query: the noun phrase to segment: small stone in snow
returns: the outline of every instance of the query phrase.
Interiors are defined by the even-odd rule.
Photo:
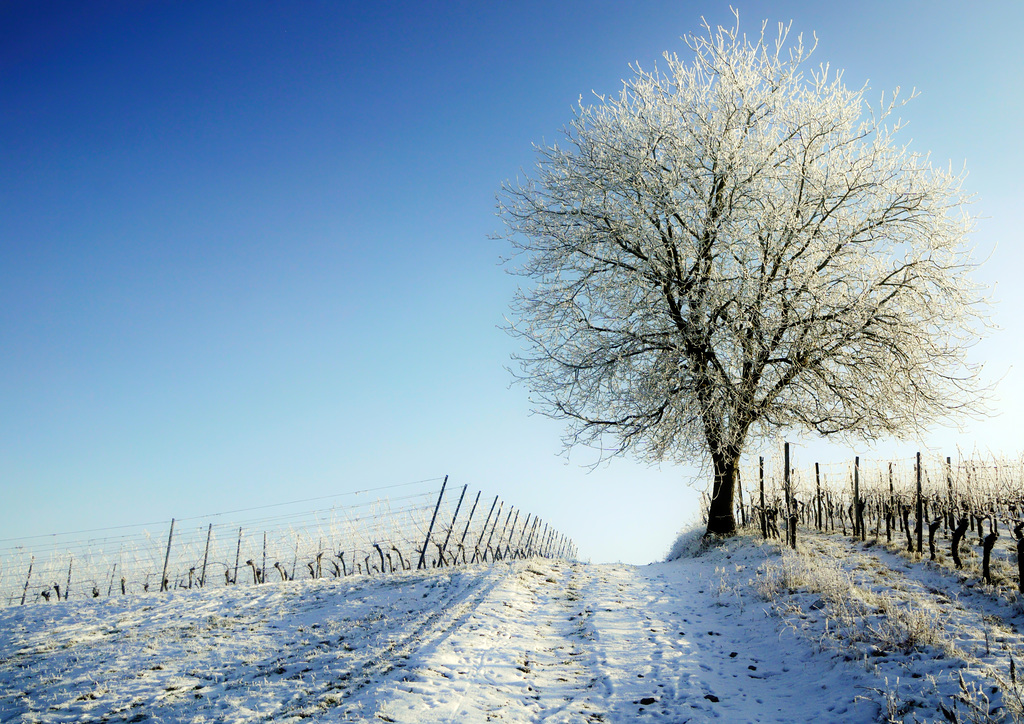
[[[738,656],[738,652],[731,652],[729,655],[730,658],[734,658]]]
[[[757,669],[757,667],[753,665],[749,665],[748,668],[748,669],[752,671],[756,671]]]
[[[712,694],[705,694],[704,698],[714,703],[715,703],[719,702],[719,698],[716,696]]]
[[[641,699],[639,703],[644,706],[648,706],[656,702],[658,698],[650,697],[646,697]]]

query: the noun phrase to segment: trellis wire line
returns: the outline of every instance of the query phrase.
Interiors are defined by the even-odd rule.
[[[298,511],[279,515],[260,518],[245,519],[246,523],[250,525],[293,517],[299,518],[325,510],[337,509],[335,505],[333,508]],[[141,532],[135,535],[125,534],[117,536],[83,538],[59,541],[61,545],[67,546],[82,542],[92,543],[96,541],[130,539],[138,536]],[[137,526],[116,526],[93,529],[94,531],[113,530],[119,530],[128,528],[163,527],[169,524],[170,519]],[[64,536],[89,531],[79,531],[75,533],[63,533],[28,536],[20,539],[5,539],[9,541],[22,541],[37,540],[45,538],[53,540],[60,539]],[[391,500],[411,500],[419,498],[428,498],[432,493],[425,492],[404,496],[400,496]],[[367,501],[344,506],[345,511],[374,505],[378,501]],[[200,516],[188,518],[177,518],[178,522],[187,522],[193,520],[210,520]],[[23,545],[11,545],[9,546],[0,546],[0,553]],[[259,506],[250,510],[272,507],[282,507],[293,503],[284,503],[273,506]],[[210,517],[224,515],[220,513]]]
[[[20,603],[23,596],[30,602],[144,593],[170,589],[262,583],[278,580],[364,574],[378,575],[411,568],[421,556],[433,566],[468,563],[467,544],[488,531],[486,521],[460,510],[458,503],[434,489],[390,498],[380,498],[349,505],[214,522],[229,513],[174,519],[136,533],[59,541],[60,536],[32,536],[19,545],[0,548],[0,604]],[[550,533],[541,541],[514,551],[504,531],[484,552],[470,548],[468,553],[485,561],[508,555],[575,553],[575,546],[563,536]],[[252,512],[341,496],[323,496],[285,503],[241,508],[234,512]],[[434,478],[356,492],[391,489],[441,480]],[[128,530],[140,526],[113,526],[96,532]],[[430,513],[436,518],[436,529],[427,537]]]
[[[183,522],[189,520],[206,519],[226,515],[274,507],[281,507],[301,503],[367,493],[430,482],[441,481],[440,477],[425,479],[364,489],[342,493],[308,498],[292,501],[255,506],[188,518],[177,519]],[[66,535],[73,535],[110,530],[147,527],[166,524],[169,520],[163,520],[146,523],[121,525],[59,533],[38,534],[16,538],[0,538],[0,543]]]

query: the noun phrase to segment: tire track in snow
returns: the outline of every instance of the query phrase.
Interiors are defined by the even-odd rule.
[[[458,629],[412,665],[405,679],[379,690],[375,702],[378,719],[394,722],[456,722],[469,721],[544,722],[584,722],[605,721],[604,715],[593,703],[589,686],[591,678],[585,667],[583,608],[576,583],[584,566],[553,561],[533,560],[516,562],[491,596],[466,617]]]
[[[397,722],[601,722],[642,721],[859,722],[877,719],[878,707],[855,699],[879,683],[855,663],[818,650],[767,612],[748,584],[769,553],[750,542],[736,541],[699,559],[649,566],[589,565],[534,559],[476,568],[401,574],[394,577],[293,582],[227,591],[204,592],[0,612],[7,633],[0,640],[0,719],[45,722],[97,721],[208,722],[388,721]]]
[[[432,603],[428,609],[421,611],[397,630],[388,629],[382,642],[364,652],[360,663],[352,667],[351,672],[345,679],[356,678],[356,682],[349,688],[341,687],[344,693],[339,701],[321,692],[319,696],[320,703],[341,704],[333,714],[341,713],[346,716],[351,713],[363,714],[363,704],[358,701],[360,692],[366,689],[379,687],[393,671],[406,669],[423,651],[436,646],[462,624],[488,597],[502,579],[499,568],[493,566],[473,576],[466,576],[469,586],[447,588],[441,599]]]
[[[731,573],[697,561],[643,567],[528,561],[517,564],[475,611],[435,647],[421,649],[421,659],[410,661],[406,677],[377,689],[363,713],[374,711],[380,721],[410,723],[481,721],[532,722],[710,721],[781,722],[862,722],[877,719],[878,706],[862,696],[876,680],[839,657],[813,650],[806,641],[767,614],[747,584],[762,555]]]
[[[18,633],[9,633],[0,664],[0,721],[30,720],[39,722],[126,721],[144,716],[146,721],[238,722],[289,721],[321,717],[358,692],[377,683],[421,647],[435,640],[453,626],[452,612],[467,610],[485,598],[502,574],[492,569],[414,572],[384,579],[357,578],[276,584],[245,589],[83,602],[2,612],[17,623]]]

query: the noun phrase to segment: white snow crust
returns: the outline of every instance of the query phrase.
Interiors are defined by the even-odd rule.
[[[787,556],[776,546],[739,538],[696,557],[642,567],[531,559],[476,567],[400,573],[384,578],[352,577],[0,608],[0,719],[4,722],[511,722],[705,722],[878,722],[897,690],[910,716],[937,713],[930,698],[971,662],[929,649],[870,654],[826,630],[827,615],[817,594],[796,589],[770,601],[755,583]],[[907,578],[897,557],[830,538],[817,554],[829,566],[890,571]],[[923,583],[906,586],[920,596],[959,585],[954,579],[918,564]]]

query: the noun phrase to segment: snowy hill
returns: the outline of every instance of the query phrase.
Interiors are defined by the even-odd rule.
[[[805,539],[805,555],[784,553],[777,544],[740,539],[696,557],[651,566],[595,565],[536,559],[461,569],[406,573],[380,579],[361,577],[0,608],[0,720],[7,722],[293,722],[301,721],[474,722],[593,722],[660,721],[856,722],[942,719],[940,705],[969,722],[972,705],[1000,717],[1013,707],[1014,687],[1004,696],[1010,653],[1022,643],[1012,628],[1019,609],[989,592],[964,588],[957,578],[920,563],[912,567],[891,552],[830,538]]]

